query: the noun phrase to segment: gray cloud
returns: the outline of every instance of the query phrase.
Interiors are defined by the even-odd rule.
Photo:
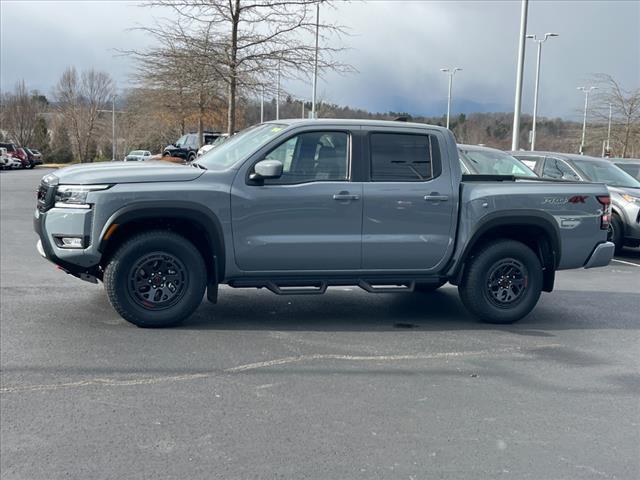
[[[378,111],[401,110],[419,114],[437,114],[443,111],[446,98],[446,77],[438,69],[444,66],[460,66],[464,68],[454,80],[454,111],[486,111],[511,110],[513,103],[520,5],[519,1],[475,2],[430,2],[374,1],[365,2],[336,3],[334,8],[323,7],[322,18],[349,26],[352,34],[340,41],[350,47],[342,57],[358,69],[359,74],[344,76],[329,73],[320,83],[319,91],[324,100]],[[163,13],[139,7],[133,2],[25,2],[3,1],[1,7],[1,89],[11,88],[18,79],[25,78],[30,87],[48,93],[65,67],[71,64],[81,68],[93,66],[110,72],[121,86],[125,86],[132,65],[130,59],[115,56],[114,49],[140,47],[150,41],[140,33],[128,31],[130,27],[151,22],[152,16]],[[640,1],[531,1],[529,8],[529,33],[558,32],[561,36],[546,43],[543,49],[540,107],[541,115],[574,118],[583,101],[575,87],[584,83],[592,72],[610,73],[629,89],[640,86]],[[524,111],[531,111],[535,57],[534,43],[528,43],[523,105]],[[299,97],[310,97],[310,85],[292,81],[285,86]]]

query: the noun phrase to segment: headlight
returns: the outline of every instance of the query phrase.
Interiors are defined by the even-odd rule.
[[[111,187],[111,185],[59,185],[56,191],[55,198],[55,207],[60,208],[78,208],[89,209],[90,205],[86,201],[88,193],[95,191],[105,190]]]
[[[640,197],[636,197],[629,194],[622,194],[621,196],[625,201],[629,203],[633,203],[640,204]]]

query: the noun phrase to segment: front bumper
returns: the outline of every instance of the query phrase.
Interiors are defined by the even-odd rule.
[[[37,208],[33,219],[35,232],[40,236],[36,248],[40,254],[69,273],[79,276],[81,274],[95,274],[100,257],[92,244],[91,231],[93,216],[93,210],[52,208],[45,212],[40,212]],[[56,243],[55,238],[60,236],[83,237],[83,248],[63,248]]]
[[[584,266],[585,269],[605,266],[609,264],[613,257],[615,250],[615,244],[611,242],[607,242],[597,245]]]

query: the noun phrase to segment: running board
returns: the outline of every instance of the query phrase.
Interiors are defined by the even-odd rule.
[[[376,286],[365,280],[360,280],[358,283],[358,287],[370,293],[385,293],[408,292],[413,292],[415,288],[415,281],[395,285],[393,284],[387,284]]]
[[[281,286],[273,282],[268,282],[263,286],[272,292],[278,295],[306,295],[315,294],[317,295],[325,293],[328,285],[327,282],[319,282],[318,284],[314,284],[299,286]]]
[[[299,279],[281,279],[277,280],[259,279],[236,279],[229,282],[228,285],[235,288],[265,288],[277,295],[317,295],[324,294],[329,286],[356,286],[370,293],[385,293],[414,292],[417,281],[412,279],[392,278],[369,279],[355,278],[329,279],[318,280],[297,278]],[[427,283],[431,279],[425,279]]]

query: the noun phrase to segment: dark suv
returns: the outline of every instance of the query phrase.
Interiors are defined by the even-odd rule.
[[[189,162],[195,160],[197,152],[200,147],[198,139],[198,133],[189,133],[184,135],[173,144],[166,147],[163,152],[163,156],[168,157],[177,157]],[[204,140],[203,144],[210,144],[218,138],[222,134],[218,132],[204,132],[203,136]]]

